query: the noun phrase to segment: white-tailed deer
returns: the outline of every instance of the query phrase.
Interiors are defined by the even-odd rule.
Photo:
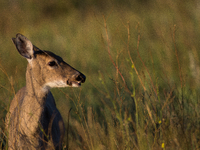
[[[78,87],[85,82],[86,77],[81,73],[69,65],[60,57],[51,52],[41,50],[36,47],[24,36],[20,34],[16,34],[16,38],[12,38],[13,41],[19,53],[28,60],[26,75],[26,86],[19,90],[10,104],[10,108],[6,118],[6,126],[8,133],[8,149],[18,149],[22,150],[35,149],[61,149],[62,145],[62,141],[65,133],[64,123],[60,113],[56,107],[55,101],[50,90],[51,88],[58,87]]]

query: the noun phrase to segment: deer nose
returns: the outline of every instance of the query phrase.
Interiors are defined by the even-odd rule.
[[[80,74],[76,76],[76,80],[79,81],[81,81],[81,83],[84,83],[86,79],[86,76],[81,73]]]

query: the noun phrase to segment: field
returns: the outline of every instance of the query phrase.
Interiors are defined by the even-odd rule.
[[[200,59],[200,3],[196,0],[187,1],[159,0],[136,0],[132,1],[126,0],[122,2],[117,0],[105,1],[107,0],[63,1],[49,0],[51,1],[29,0],[14,1],[0,0],[0,7],[0,105],[0,127],[1,137],[0,144],[5,150],[7,143],[4,127],[4,121],[10,102],[18,90],[25,85],[25,74],[27,61],[19,55],[11,39],[19,32],[29,38],[33,44],[41,49],[51,51],[60,56],[69,64],[86,75],[86,82],[79,88],[60,88],[51,90],[56,100],[56,104],[64,119],[66,128],[70,127],[64,138],[63,149],[76,150],[157,150],[179,150],[200,149]]]

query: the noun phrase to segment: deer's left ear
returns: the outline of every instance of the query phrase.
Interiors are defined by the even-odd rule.
[[[29,61],[33,58],[34,54],[33,46],[30,40],[21,34],[17,34],[16,37],[17,38],[12,38],[12,40],[15,45],[17,49],[20,54],[21,55],[27,59]]]

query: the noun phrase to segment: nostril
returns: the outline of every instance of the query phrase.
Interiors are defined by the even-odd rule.
[[[78,81],[81,81],[81,79],[80,75],[76,77],[77,82]]]
[[[86,77],[82,74],[81,74],[77,76],[76,79],[77,81],[81,81],[83,84],[85,81]]]

